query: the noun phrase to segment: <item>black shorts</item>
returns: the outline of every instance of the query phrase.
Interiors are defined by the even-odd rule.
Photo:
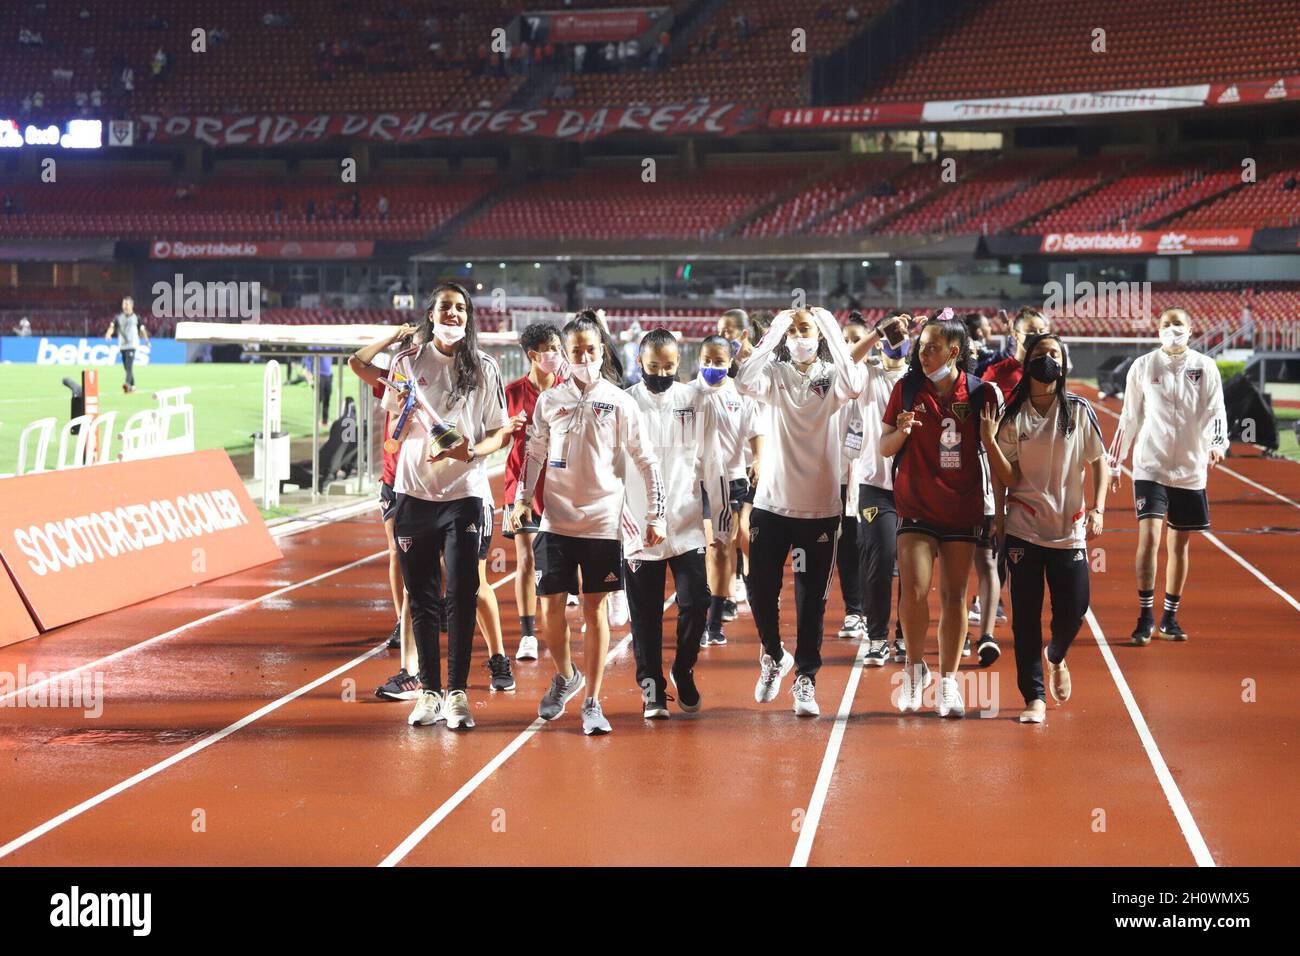
[[[991,549],[995,547],[996,542],[993,540],[995,535],[995,527],[994,516],[990,515],[986,515],[983,521],[979,536],[976,541],[977,548],[986,549]]]
[[[963,527],[942,527],[912,518],[900,518],[897,534],[914,533],[924,534],[936,538],[940,543],[947,542],[960,541],[974,543],[978,542],[983,531],[982,526],[978,525]]]
[[[395,517],[396,512],[397,498],[392,485],[386,482],[381,482],[379,499],[381,515],[381,520],[385,522]]]
[[[482,561],[487,560],[490,553],[495,515],[494,508],[490,502],[485,501],[483,507],[483,519],[478,528],[480,536],[478,552],[478,559]]]
[[[531,519],[527,522],[521,525],[518,532],[511,531],[508,527],[503,514],[502,529],[502,536],[508,539],[514,539],[517,533],[536,535],[540,530],[540,523],[541,517],[533,510]]]
[[[622,590],[622,545],[617,539],[599,539],[579,538],[543,531],[538,533],[534,541],[536,592],[538,596],[579,593],[578,570],[582,569],[582,593],[597,593]]]
[[[1154,481],[1136,479],[1133,484],[1137,519],[1154,518],[1166,519],[1169,527],[1176,530],[1185,531],[1205,530],[1210,528],[1210,517],[1206,489],[1193,490],[1169,487]]]
[[[729,503],[732,511],[739,513],[744,503],[753,501],[753,494],[747,478],[732,479],[729,483]]]

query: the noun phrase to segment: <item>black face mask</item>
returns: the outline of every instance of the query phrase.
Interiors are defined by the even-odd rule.
[[[1061,372],[1061,366],[1055,358],[1050,356],[1041,356],[1029,361],[1027,371],[1034,380],[1044,384],[1049,384],[1058,380]]]
[[[668,390],[676,381],[676,375],[653,375],[643,371],[642,380],[649,391],[655,394],[660,394]]]

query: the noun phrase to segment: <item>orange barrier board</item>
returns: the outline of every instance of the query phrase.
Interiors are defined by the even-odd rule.
[[[35,637],[39,632],[4,565],[0,561],[0,646]]]
[[[189,454],[27,475],[4,480],[4,507],[0,511],[0,553],[42,631],[281,558],[281,554],[224,450],[209,450]]]

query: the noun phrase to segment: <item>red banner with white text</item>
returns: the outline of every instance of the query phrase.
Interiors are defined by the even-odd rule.
[[[303,260],[316,259],[351,259],[368,258],[373,255],[375,243],[371,241],[247,241],[241,240],[219,241],[158,240],[151,244],[150,253],[152,259],[238,259],[246,258]]]
[[[208,450],[187,454],[38,473],[3,480],[5,507],[0,514],[0,554],[42,631],[278,559],[282,555],[224,450]]]
[[[583,141],[621,132],[673,135],[688,134],[732,135],[764,125],[765,108],[733,103],[702,103],[692,102],[639,106],[509,109],[371,114],[187,115],[164,116],[151,114],[137,116],[137,141],[160,143],[193,140],[215,147],[307,144],[342,138],[398,143],[488,135],[531,136]]]
[[[1131,254],[1180,255],[1216,253],[1239,253],[1249,251],[1254,233],[1250,229],[1190,230],[1167,229],[1162,231],[1063,232],[1046,234],[1041,237],[1040,252],[1048,254]]]

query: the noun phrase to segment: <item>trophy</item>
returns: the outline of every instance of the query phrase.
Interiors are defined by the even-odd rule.
[[[460,444],[464,436],[452,425],[446,422],[417,396],[413,382],[398,375],[395,380],[384,377],[379,378],[380,383],[397,393],[401,398],[403,406],[391,436],[384,441],[384,450],[389,453],[395,453],[399,450],[402,438],[413,415],[419,417],[428,428],[431,444],[441,452]]]

